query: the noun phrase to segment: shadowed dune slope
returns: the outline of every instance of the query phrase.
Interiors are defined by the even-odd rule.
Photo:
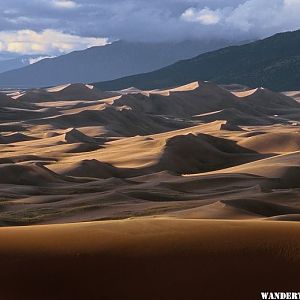
[[[273,123],[268,117],[268,116],[262,114],[256,113],[254,114],[243,112],[235,108],[227,108],[229,109],[218,110],[220,111],[215,111],[204,114],[197,115],[193,116],[194,121],[195,120],[200,120],[206,122],[210,122],[218,120],[225,120],[231,123],[231,124],[240,125],[269,125]]]
[[[45,102],[62,101],[75,100],[98,100],[108,98],[116,95],[116,93],[106,92],[101,91],[96,88],[91,88],[86,85],[82,84],[71,84],[67,85],[61,89],[56,89],[58,90],[53,89],[53,91],[49,90],[41,89],[30,90],[18,98],[19,101],[24,102],[32,103]]]
[[[91,138],[79,131],[74,128],[71,129],[66,131],[66,132],[64,135],[64,140],[68,143],[95,143],[95,140],[92,138]]]
[[[63,177],[58,175],[39,164],[30,164],[26,165],[16,164],[0,164],[0,184],[4,184],[27,185],[44,185],[52,183],[58,183],[63,181]]]
[[[227,166],[237,165],[254,160],[259,158],[255,152],[239,146],[234,142],[202,134],[195,135],[189,134],[171,138],[167,141],[164,149],[158,164],[161,169],[166,169],[181,174],[202,172],[225,168]]]
[[[98,178],[103,179],[115,177],[132,177],[138,175],[143,172],[137,170],[131,169],[127,169],[117,168],[107,163],[101,162],[95,159],[89,160],[83,160],[79,162],[75,163],[71,163],[59,165],[59,164],[52,166],[52,170],[59,174],[76,177],[83,177]]]
[[[12,102],[13,100],[5,94],[1,92],[0,93],[0,103],[1,107],[4,106],[8,105],[8,106],[14,102]]]
[[[291,98],[286,96],[285,95],[280,93],[276,93],[264,88],[258,88],[248,95],[244,96],[243,100],[251,104],[252,105],[258,106],[262,108],[266,111],[271,111],[277,109],[298,108],[299,110],[300,106],[299,103],[298,103]]]
[[[230,168],[219,170],[216,172],[219,173],[226,174],[243,173],[266,177],[272,179],[276,179],[273,183],[273,189],[285,189],[300,188],[300,152],[298,151],[296,152],[290,153],[260,160],[244,164]],[[298,196],[294,197],[297,201]]]
[[[107,132],[107,135],[128,137],[138,135],[144,135],[157,133],[187,127],[188,123],[171,119],[166,119],[160,116],[150,115],[145,114],[129,109],[121,109],[114,107],[107,107],[101,110],[84,110],[75,113],[56,116],[49,118],[36,119],[30,122],[36,125],[44,125],[51,124],[57,128],[66,129],[74,127],[104,126]]]
[[[131,220],[62,225],[41,226],[17,228],[0,228],[0,239],[1,295],[6,299],[67,299],[71,297],[75,299],[126,299],[142,295],[143,299],[217,299],[247,300],[260,299],[260,291],[297,291],[299,286],[300,248],[299,236],[300,226],[296,223],[288,223],[253,221],[212,221],[161,219],[139,219]]]
[[[109,92],[104,92],[94,87],[90,87],[86,85],[82,84],[71,84],[59,91],[53,92],[52,93],[53,96],[56,101],[73,100],[96,100],[103,99],[111,97],[115,95],[115,93]]]
[[[0,93],[0,109],[4,107],[17,108],[26,108],[31,107],[17,100],[15,100],[11,98],[5,94],[1,92]]]
[[[14,133],[13,133],[5,135],[0,136],[0,144],[7,144],[20,142],[25,141],[31,141],[36,139],[36,138],[29,136],[26,135],[18,132]]]

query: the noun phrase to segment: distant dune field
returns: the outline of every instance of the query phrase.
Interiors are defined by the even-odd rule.
[[[172,216],[189,219],[254,219],[299,220],[300,208],[297,201],[300,191],[299,176],[300,156],[300,104],[292,96],[297,97],[297,92],[281,94],[263,88],[251,89],[237,85],[218,86],[209,82],[194,82],[189,84],[160,90],[143,91],[133,87],[118,91],[101,91],[91,85],[71,84],[44,89],[38,89],[1,94],[0,127],[0,194],[1,198],[0,221],[2,226],[44,224],[117,219],[148,216]]]

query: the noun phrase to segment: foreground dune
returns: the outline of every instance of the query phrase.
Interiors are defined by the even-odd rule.
[[[263,221],[209,221],[147,218],[140,219],[61,225],[7,228],[0,228],[0,266],[1,298],[6,300],[15,299],[196,299],[243,299],[247,300],[260,299],[260,291],[297,291],[299,286],[300,248],[300,223]]]

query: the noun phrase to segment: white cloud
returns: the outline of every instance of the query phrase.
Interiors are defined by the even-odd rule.
[[[300,1],[298,0],[284,0],[284,4],[287,6],[292,5],[298,5],[296,6],[300,7]]]
[[[224,21],[229,25],[242,31],[247,32],[258,29],[264,30],[278,26],[281,21],[281,16],[284,15],[284,4],[282,0],[272,0],[274,1],[266,0],[249,0],[244,3],[233,9],[230,15],[226,17]]]
[[[78,8],[80,5],[73,1],[69,0],[53,0],[50,2],[53,7],[61,9],[71,9]]]
[[[14,53],[25,54],[61,54],[70,52],[76,50],[81,50],[89,47],[96,46],[102,46],[108,43],[108,39],[106,38],[84,37],[68,34],[58,31],[48,29],[41,32],[37,32],[30,30],[8,31],[4,31],[0,32],[0,51],[4,51]]]
[[[55,56],[38,56],[40,57],[36,57],[28,58],[28,60],[29,64],[33,64],[38,62],[44,59],[51,58],[55,58]]]
[[[253,33],[253,35],[264,36],[272,34],[281,31],[300,29],[299,13],[300,15],[300,0],[247,0],[235,6],[222,7],[222,9],[218,8],[213,10],[208,7],[203,8],[195,7],[191,7],[185,10],[181,16],[181,19],[188,22],[195,22],[204,25],[221,25],[223,30],[225,29],[229,32]]]
[[[221,19],[221,14],[220,10],[212,10],[206,7],[205,8],[198,10],[194,8],[188,8],[181,16],[183,20],[190,22],[198,22],[204,25],[213,25],[218,23]]]

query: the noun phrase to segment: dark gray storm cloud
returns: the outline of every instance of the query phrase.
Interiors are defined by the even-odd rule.
[[[218,38],[242,40],[264,37],[280,31],[299,29],[300,0],[162,0],[32,0],[28,1],[20,0],[0,0],[0,51],[17,52],[65,52],[94,44],[101,44],[106,42],[102,38],[152,41],[173,40]],[[35,44],[34,48],[29,46],[31,38]],[[50,39],[48,44],[44,46],[45,39]],[[21,44],[23,39],[27,45]],[[64,39],[68,42],[63,45]],[[18,44],[12,44],[15,40]],[[55,45],[51,47],[51,41]]]

